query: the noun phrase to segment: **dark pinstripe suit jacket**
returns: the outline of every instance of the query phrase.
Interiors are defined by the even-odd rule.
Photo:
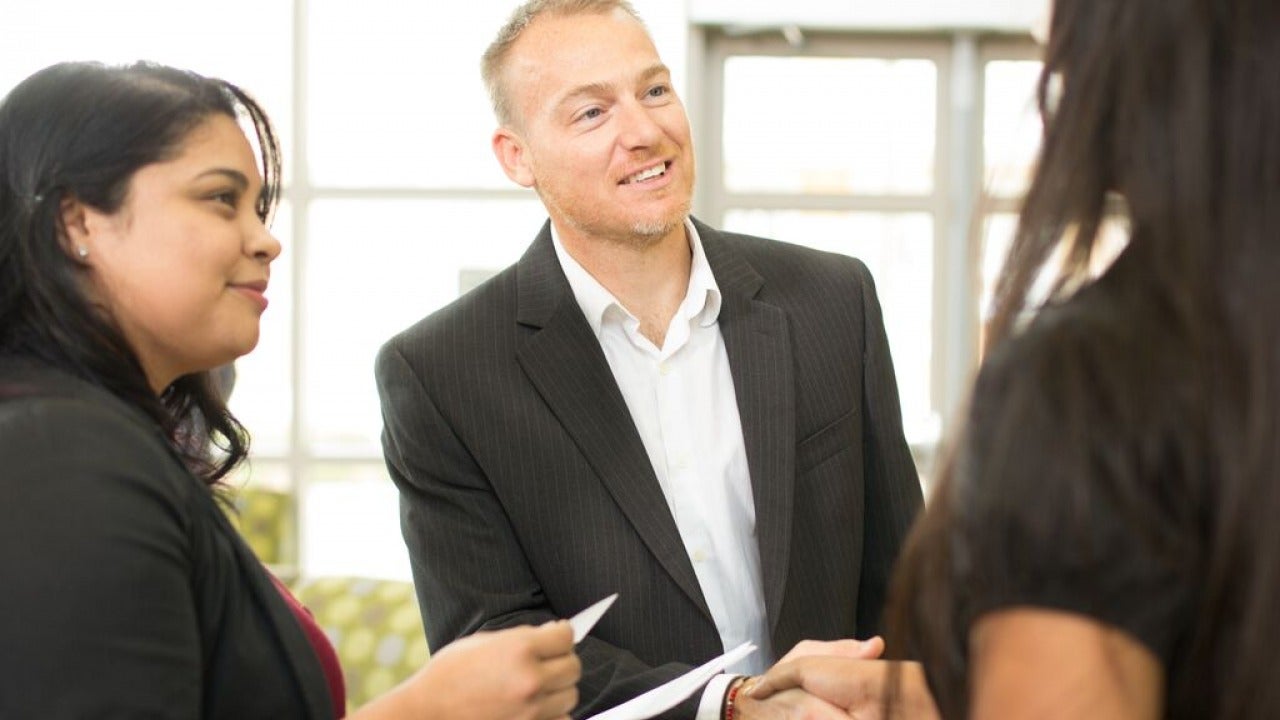
[[[722,652],[721,643],[670,511],[606,359],[565,280],[546,225],[521,260],[483,285],[395,337],[379,353],[376,372],[385,423],[383,442],[389,470],[401,493],[402,523],[430,642],[433,648],[473,631],[565,617],[613,591],[621,597],[578,650],[585,666],[576,716],[599,712]],[[696,224],[723,298],[719,321],[734,379],[754,495],[766,607],[774,647],[781,653],[805,638],[829,639],[877,633],[891,565],[922,499],[918,480],[902,431],[898,396],[879,306],[870,275],[858,260],[753,237],[729,234]],[[692,716],[696,698],[671,714]]]

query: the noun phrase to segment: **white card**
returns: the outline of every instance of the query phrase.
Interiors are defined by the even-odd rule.
[[[591,605],[574,615],[569,621],[573,631],[573,641],[575,645],[581,641],[601,618],[617,598],[619,594],[615,593]]]
[[[670,709],[690,696],[727,667],[741,660],[756,650],[755,646],[748,642],[664,684],[611,709],[594,716],[588,720],[645,720]]]

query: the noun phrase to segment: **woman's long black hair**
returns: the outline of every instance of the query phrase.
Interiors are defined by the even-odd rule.
[[[105,213],[117,211],[126,199],[132,177],[141,167],[175,157],[191,130],[217,114],[249,122],[254,127],[265,182],[256,209],[266,223],[278,202],[280,187],[279,142],[264,111],[244,91],[227,82],[160,65],[141,63],[120,67],[80,62],[57,64],[36,73],[15,87],[0,104],[0,355],[28,356],[97,384],[154,419],[197,477],[213,486],[248,455],[248,437],[205,372],[181,376],[158,396],[149,385],[139,360],[114,321],[86,299],[80,262],[66,249],[60,209],[64,199],[73,198]]]
[[[1201,473],[1147,479],[1169,503],[1195,516],[1203,557],[1194,558],[1201,583],[1179,657],[1207,672],[1199,678],[1169,678],[1169,710],[1175,714],[1222,718],[1280,717],[1280,684],[1274,681],[1280,634],[1280,357],[1280,4],[1274,0],[1056,0],[1038,97],[1046,127],[1039,163],[996,291],[991,353],[1016,340],[1020,317],[1035,311],[1028,297],[1039,276],[1065,257],[1050,303],[1061,304],[1083,285],[1114,196],[1121,198],[1132,237],[1120,261],[1142,292],[1113,293],[1118,318],[1143,317],[1168,329],[1151,335],[1176,341],[1110,358],[1089,373],[1044,373],[1029,380],[1064,397],[1092,397],[1140,373],[1190,361],[1201,370],[1184,389],[1196,411],[1179,423],[1187,443],[1203,450]],[[968,435],[962,430],[946,459],[928,509],[906,544],[895,579],[888,613],[890,654],[922,659],[940,709],[946,717],[965,717],[969,705],[967,632],[974,619],[963,610],[973,589],[957,578],[955,558],[984,562],[974,549],[1000,546],[981,523],[960,523],[973,509],[958,488],[987,488],[995,478],[967,476]],[[1135,428],[1123,438],[1099,438],[1086,427],[1092,417],[1061,416],[1062,438],[1091,438],[1104,446],[1088,449],[1108,458],[1137,451],[1125,442],[1154,440],[1154,429]],[[1053,532],[1052,508],[1024,507],[1025,527]],[[1053,458],[1031,458],[1021,447],[989,447],[1005,463],[1053,463]],[[1119,496],[1139,497],[1118,478],[1078,478]],[[1111,404],[1133,402],[1137,394],[1108,399]],[[1143,327],[1132,326],[1132,337],[1146,337]]]

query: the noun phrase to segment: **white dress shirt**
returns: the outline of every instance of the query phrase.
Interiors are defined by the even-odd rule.
[[[640,332],[640,321],[565,250],[553,226],[552,235],[557,256],[578,302],[599,341],[639,433],[680,534],[725,650],[750,640],[759,649],[728,672],[757,675],[773,662],[766,621],[753,497],[739,413],[725,345],[717,321],[722,299],[694,225],[686,218],[685,229],[693,255],[686,296],[672,318],[660,349]],[[721,675],[706,687],[698,713],[698,719],[719,717],[721,700],[731,676]]]

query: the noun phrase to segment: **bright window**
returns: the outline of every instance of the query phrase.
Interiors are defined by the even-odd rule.
[[[294,492],[298,511],[296,557],[301,573],[409,578],[408,560],[399,532],[397,495],[383,464],[379,439],[382,424],[373,376],[374,355],[391,336],[518,259],[546,219],[534,193],[518,188],[503,175],[488,146],[494,123],[479,75],[479,56],[517,2],[418,3],[395,0],[227,0],[206,8],[169,0],[5,0],[0,15],[0,94],[39,68],[67,59],[123,63],[146,59],[225,78],[250,91],[269,112],[284,143],[286,194],[273,228],[285,248],[274,266],[259,348],[237,362],[237,384],[230,405],[253,435],[253,457],[234,482]],[[687,32],[683,6],[661,0],[635,2],[682,88]]]
[[[381,420],[372,373],[374,353],[388,338],[520,257],[546,217],[535,195],[508,182],[488,149],[493,123],[477,70],[481,51],[517,1],[466,3],[316,0],[227,0],[196,13],[189,3],[166,0],[5,0],[0,16],[0,93],[39,68],[60,60],[90,59],[116,63],[147,59],[227,78],[256,96],[275,120],[286,150],[285,199],[273,229],[285,247],[274,271],[259,349],[240,361],[232,407],[253,434],[253,460],[236,481],[293,491],[299,511],[297,558],[302,573],[409,577],[395,493],[380,457]],[[713,224],[860,257],[875,277],[888,328],[909,440],[928,447],[942,432],[947,367],[962,362],[947,326],[949,233],[967,199],[953,197],[953,176],[1000,171],[987,251],[972,250],[974,276],[997,256],[1038,139],[1038,126],[1025,120],[1033,69],[1026,40],[1015,54],[984,55],[969,80],[988,91],[978,100],[986,122],[970,139],[958,140],[957,37],[815,33],[796,45],[775,34],[688,27],[684,2],[636,1],[690,111],[698,144],[700,184],[694,211]],[[985,281],[964,301],[976,309]],[[960,159],[982,142],[971,167]],[[686,71],[698,73],[686,94]]]

